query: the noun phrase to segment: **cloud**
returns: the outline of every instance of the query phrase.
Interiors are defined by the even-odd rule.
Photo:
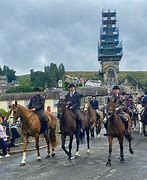
[[[30,69],[39,70],[43,70],[44,66],[53,62],[58,64],[63,63],[66,70],[93,70],[97,71],[100,67],[100,64],[97,60],[97,43],[99,39],[99,30],[101,26],[101,12],[103,9],[116,9],[117,13],[117,17],[121,38],[123,42],[123,49],[124,55],[120,64],[120,70],[144,70],[147,65],[146,61],[147,57],[147,52],[146,50],[147,46],[146,31],[147,27],[146,23],[147,19],[147,2],[144,0],[140,1],[134,0],[119,0],[121,1],[113,0],[100,1],[94,0],[51,0],[15,0],[11,1],[7,0],[5,1],[0,1],[0,20],[1,24],[0,29],[0,63],[2,67],[5,64],[14,69],[18,75],[19,74],[29,73]]]

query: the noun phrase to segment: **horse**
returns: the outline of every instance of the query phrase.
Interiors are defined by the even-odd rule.
[[[116,107],[115,103],[117,102],[112,102],[108,97],[108,102],[107,106],[108,116],[109,116],[107,120],[108,122],[107,128],[108,134],[109,151],[108,158],[106,165],[107,166],[111,166],[111,162],[112,146],[113,138],[116,136],[119,142],[120,148],[120,162],[124,162],[125,161],[124,157],[123,148],[123,144],[124,136],[125,136],[129,143],[129,150],[130,154],[133,154],[134,152],[131,145],[131,134],[125,135],[125,128],[124,124],[121,119],[119,115],[115,112]],[[131,130],[131,126],[129,124],[129,130]]]
[[[76,141],[76,150],[75,157],[78,157],[79,155],[79,151],[80,135],[77,126],[76,117],[72,110],[71,110],[67,107],[67,103],[64,99],[60,99],[58,103],[58,119],[60,119],[60,124],[61,136],[62,148],[67,155],[69,160],[73,159],[71,151],[72,151],[72,144],[74,135],[75,135]],[[88,114],[85,112],[81,110],[81,111],[82,129],[86,132],[87,140],[87,154],[90,154],[90,147],[89,142],[90,138],[89,138],[90,122],[88,118]],[[69,136],[69,140],[68,151],[65,146],[66,136]]]
[[[13,117],[16,121],[19,117],[21,121],[21,130],[23,142],[23,156],[21,161],[20,166],[24,166],[26,163],[26,156],[28,141],[29,136],[31,136],[35,138],[37,154],[37,160],[41,160],[41,158],[39,150],[39,137],[41,129],[41,125],[39,117],[33,112],[32,112],[28,109],[17,103],[17,101],[14,102],[16,103],[11,105],[11,110],[13,113]],[[45,113],[48,118],[48,134],[43,134],[46,141],[47,147],[47,154],[46,158],[49,158],[51,154],[52,157],[55,156],[55,151],[54,151],[57,145],[57,141],[55,132],[56,130],[57,120],[58,119],[51,114],[52,113],[46,112]],[[50,155],[50,144],[52,147],[52,152]]]
[[[91,135],[92,140],[94,137],[94,127],[96,127],[96,134],[99,135],[101,130],[101,127],[103,119],[103,113],[99,110],[94,110],[90,104],[89,102],[85,102],[84,106],[84,110],[88,112],[88,115],[91,122],[93,124],[90,129]]]
[[[147,136],[146,128],[147,122],[147,105],[145,105],[142,113],[141,114],[141,120],[143,128],[143,132],[144,136]]]

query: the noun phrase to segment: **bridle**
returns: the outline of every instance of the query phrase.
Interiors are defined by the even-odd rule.
[[[29,127],[28,125],[27,127],[25,122],[29,120],[35,113],[33,111],[32,113],[28,118],[24,118],[22,115],[22,113],[20,113],[20,115],[16,118],[17,120],[20,116],[21,121],[22,122],[20,123],[25,125],[25,130],[28,131],[28,128],[29,130],[33,122],[33,120],[29,123]],[[16,113],[19,111],[17,107],[16,109],[16,110],[15,114]],[[12,110],[13,112],[14,114],[14,110]],[[23,107],[22,107],[23,109],[25,108]],[[13,117],[14,119],[14,116]],[[25,119],[27,120],[24,120]]]

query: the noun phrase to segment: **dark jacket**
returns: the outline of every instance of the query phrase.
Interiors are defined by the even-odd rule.
[[[99,106],[98,101],[97,99],[92,99],[90,102],[90,104],[93,109],[98,109]]]
[[[70,91],[65,97],[65,101],[70,105],[68,106],[73,108],[71,109],[80,109],[81,99],[81,95],[75,91],[73,95],[72,94],[72,98],[70,95]]]
[[[28,107],[30,109],[35,108],[36,111],[43,110],[44,110],[45,98],[41,95],[40,94],[38,95],[34,94],[36,95],[32,96],[32,98],[30,100]]]
[[[143,106],[147,105],[147,98],[146,94],[143,98],[142,103]]]

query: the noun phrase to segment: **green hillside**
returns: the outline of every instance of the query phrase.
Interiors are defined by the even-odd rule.
[[[140,83],[146,90],[147,88],[147,71],[120,71],[119,74],[119,81],[121,81],[124,77],[128,75],[135,79],[138,83]],[[69,71],[71,72],[66,72],[66,74],[70,76],[74,76],[78,77],[80,76],[84,78],[85,79],[99,79],[103,78],[99,75],[99,73],[95,71]]]
[[[146,89],[147,89],[147,71],[120,71],[119,74],[119,81],[121,81],[124,77],[128,75],[132,77]],[[100,79],[102,78],[100,74],[96,71],[66,71],[66,74],[73,77],[80,77],[80,76],[85,79]],[[30,82],[30,75],[26,74],[28,75],[22,75],[17,77],[17,78],[20,82],[27,83],[29,84]]]

